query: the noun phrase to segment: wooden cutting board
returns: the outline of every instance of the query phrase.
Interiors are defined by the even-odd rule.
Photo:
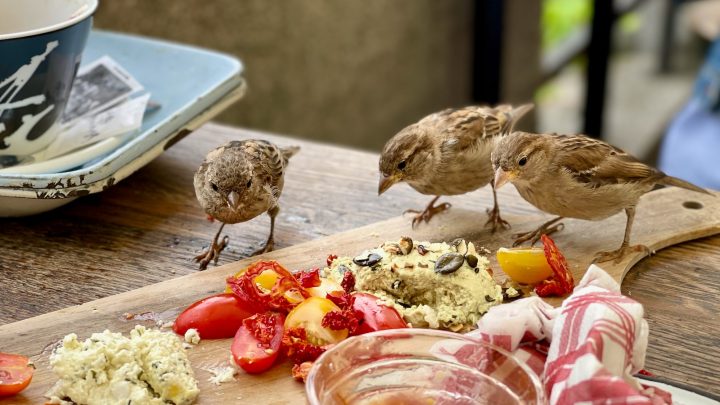
[[[108,329],[125,333],[138,323],[153,327],[155,319],[170,321],[183,309],[196,300],[223,291],[225,278],[259,258],[254,257],[201,272],[6,325],[0,327],[0,351],[23,354],[31,357],[37,368],[32,384],[21,395],[1,400],[0,404],[35,404],[44,402],[43,395],[57,380],[48,367],[48,357],[53,347],[66,334],[74,332],[84,339],[92,333]],[[410,229],[410,218],[396,218],[265,254],[262,258],[278,260],[290,269],[304,269],[323,265],[328,254],[355,255],[364,249],[376,246],[386,240],[395,240],[408,235],[415,240],[449,241],[461,237],[494,251],[511,245],[510,233],[533,229],[551,217],[543,216],[506,216],[514,229],[493,235],[483,227],[486,217],[485,213],[453,209],[414,230]],[[655,250],[686,241],[720,233],[720,198],[669,187],[644,196],[638,207],[631,243],[642,243]],[[209,383],[209,368],[228,364],[230,340],[204,340],[188,352],[201,388],[198,404],[223,404],[241,400],[257,404],[295,404],[304,400],[304,386],[290,378],[290,366],[286,362],[259,376],[239,374],[235,381],[216,386]],[[580,280],[598,250],[617,249],[622,239],[625,223],[624,213],[600,222],[565,220],[566,229],[552,237],[568,260],[576,281]],[[619,283],[630,268],[642,258],[642,253],[636,253],[617,264],[610,262],[601,264]],[[126,313],[133,314],[149,313],[150,320],[126,320]],[[499,281],[504,279],[492,254],[491,262]],[[53,299],[50,291],[47,299]]]

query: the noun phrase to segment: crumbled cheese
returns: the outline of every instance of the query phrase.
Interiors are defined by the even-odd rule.
[[[234,381],[234,377],[239,370],[231,365],[230,366],[220,367],[214,367],[207,370],[213,375],[207,380],[215,385],[219,385],[223,383]]]
[[[201,338],[197,330],[198,329],[191,328],[189,329],[188,329],[184,335],[184,338],[185,342],[193,344],[199,344],[201,339]]]
[[[135,404],[164,405],[169,402],[178,405],[189,405],[197,398],[199,391],[194,375],[180,341],[173,333],[146,329],[138,324],[130,333],[130,337],[108,331],[94,334],[82,343],[74,333],[64,337],[62,345],[50,356],[50,366],[60,380],[48,394],[52,403],[60,403],[64,399],[69,399],[78,404],[111,404],[125,405],[131,402]]]

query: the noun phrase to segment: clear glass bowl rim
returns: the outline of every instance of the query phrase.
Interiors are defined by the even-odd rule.
[[[545,391],[538,375],[523,362],[516,357],[513,353],[491,343],[463,334],[440,330],[416,328],[409,328],[407,329],[391,329],[367,333],[362,335],[354,336],[344,340],[332,348],[321,355],[314,363],[308,375],[305,385],[307,401],[311,405],[322,405],[319,399],[316,391],[314,382],[319,369],[319,365],[333,352],[341,350],[346,346],[358,339],[379,338],[401,334],[407,334],[415,336],[425,336],[461,340],[479,344],[493,349],[509,358],[514,360],[517,364],[528,376],[538,394],[539,403],[545,403]]]

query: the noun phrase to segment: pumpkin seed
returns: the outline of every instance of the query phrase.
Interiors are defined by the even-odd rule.
[[[354,258],[353,261],[356,265],[360,266],[364,266],[371,267],[378,263],[382,260],[382,256],[376,253],[371,253],[366,256],[359,256]]]
[[[454,252],[450,252],[442,255],[438,258],[435,264],[435,272],[442,274],[450,274],[455,272],[461,267],[465,260],[464,256],[458,253]]]
[[[427,248],[423,245],[418,245],[417,247],[418,253],[422,256],[423,256],[428,253],[428,252]]]

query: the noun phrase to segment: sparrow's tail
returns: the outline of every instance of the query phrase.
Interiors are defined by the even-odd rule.
[[[300,148],[299,146],[290,146],[281,148],[280,149],[284,159],[287,161],[287,160],[298,152],[299,152]]]
[[[514,108],[508,113],[506,113],[507,119],[503,127],[503,132],[508,134],[512,132],[516,123],[525,115],[534,108],[534,103],[528,103]]]
[[[682,188],[702,193],[710,195],[714,195],[705,189],[684,180],[674,177],[665,175],[667,176],[661,178],[657,183],[668,186],[673,186]]]

